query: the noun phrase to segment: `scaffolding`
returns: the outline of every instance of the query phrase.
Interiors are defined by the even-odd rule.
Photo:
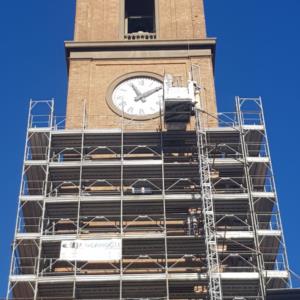
[[[240,98],[236,97],[236,112],[209,115],[214,121],[215,126],[207,126],[202,116],[208,113],[197,107],[191,117],[192,130],[167,130],[162,113],[158,128],[149,131],[138,129],[135,122],[121,117],[116,121],[103,116],[75,116],[71,118],[82,120],[71,128],[66,126],[67,118],[54,116],[54,101],[30,101],[23,170],[8,289],[7,299],[31,300],[72,299],[148,299],[265,300],[266,290],[289,287],[290,281],[286,251],[261,99]],[[61,258],[62,244],[79,241],[107,241],[116,239],[121,241],[121,259],[78,260]],[[104,128],[89,128],[88,121],[92,118],[101,118],[105,120]]]

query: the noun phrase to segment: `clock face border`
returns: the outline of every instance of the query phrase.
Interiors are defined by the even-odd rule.
[[[163,84],[163,76],[150,72],[132,72],[121,76],[112,82],[108,88],[106,96],[106,101],[109,108],[116,114],[121,117],[123,117],[130,120],[135,120],[139,121],[156,119],[160,116],[160,112],[149,115],[143,116],[134,116],[121,111],[117,108],[113,102],[112,96],[115,89],[118,86],[123,82],[129,79],[135,78],[138,77],[147,77],[152,78],[159,81]]]

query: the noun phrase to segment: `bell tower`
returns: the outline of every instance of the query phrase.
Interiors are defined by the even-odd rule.
[[[163,80],[165,74],[172,74],[175,84],[186,86],[192,66],[197,66],[197,78],[201,83],[205,91],[205,109],[211,113],[216,113],[216,107],[213,67],[215,40],[206,37],[206,32],[203,2],[198,0],[110,0],[77,0],[77,6],[74,41],[66,42],[66,46],[69,69],[69,88],[67,106],[68,127],[77,127],[82,124],[83,113],[85,113],[85,123],[87,127],[114,126],[123,112],[125,117],[140,127],[153,128],[157,127],[158,106],[154,103],[163,91],[158,91],[149,97],[135,101],[138,92],[148,92]],[[124,91],[118,94],[118,88],[122,90],[122,82]],[[135,89],[130,88],[133,84]]]
[[[192,0],[191,1],[183,0],[116,0],[107,1],[103,0],[77,0],[77,8],[75,30],[75,41],[80,42],[85,41],[110,41],[143,40],[153,39],[162,40],[173,40],[202,39],[206,39],[206,29],[203,5],[202,1]]]
[[[289,287],[289,271],[261,99],[236,97],[236,112],[217,113],[214,83],[214,58],[215,40],[206,37],[202,0],[77,0],[77,9],[74,41],[65,42],[69,74],[67,108],[67,117],[55,116],[54,100],[30,100],[27,132],[14,242],[13,243],[7,300],[91,300],[95,299],[116,300],[188,300],[266,300],[268,291]]]

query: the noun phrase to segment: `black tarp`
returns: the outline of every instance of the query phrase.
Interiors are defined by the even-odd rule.
[[[278,289],[274,290],[271,290],[267,291],[267,300],[300,300],[300,289]]]

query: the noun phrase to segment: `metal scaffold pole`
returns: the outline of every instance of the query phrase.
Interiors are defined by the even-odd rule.
[[[266,125],[265,119],[264,110],[261,97],[260,96],[257,100],[258,105],[260,109],[261,119],[264,128],[264,132],[266,143],[266,147],[267,155],[269,159],[269,161],[271,173],[272,184],[274,189],[275,197],[275,204],[277,209],[278,217],[278,224],[281,231],[281,244],[283,248],[284,262],[286,270],[290,270],[286,245],[282,222],[280,208],[278,198],[277,190],[275,181],[273,168],[271,155],[270,151],[268,135]],[[288,279],[288,285],[291,289],[293,287],[292,282],[291,276],[291,272],[289,272]]]
[[[44,181],[43,201],[43,205],[41,219],[42,220],[40,228],[40,234],[43,235],[44,229],[44,221],[46,209],[46,202],[45,200],[47,196],[48,191],[49,169],[51,153],[52,135],[54,116],[54,99],[53,99],[48,103],[50,111],[48,127],[48,142],[46,154],[46,167]],[[43,242],[41,238],[40,238],[38,242],[38,253],[36,267],[36,275],[38,276],[40,275],[40,271],[42,256],[42,250]],[[33,298],[34,300],[38,299],[38,280],[36,280],[35,283],[34,297]]]
[[[124,276],[123,262],[124,248],[123,250],[124,244],[124,228],[123,224],[124,216],[124,131],[126,130],[125,126],[124,113],[124,105],[122,101],[122,107],[121,128],[121,137],[120,143],[121,141],[120,156],[120,170],[121,174],[120,179],[120,230],[121,244],[121,248],[120,269],[120,273],[119,294],[119,299],[122,300],[123,298],[123,274]]]
[[[210,175],[210,170],[208,154],[206,144],[207,146],[206,134],[202,118],[202,111],[201,104],[200,91],[199,88],[196,92],[196,103],[195,110],[196,126],[197,144],[199,165],[200,185],[202,195],[202,199],[204,219],[205,240],[206,246],[206,253],[208,270],[209,292],[211,300],[223,300],[219,266],[219,262],[217,246],[217,236],[216,232],[213,200],[212,193],[212,187]]]
[[[248,192],[249,206],[252,226],[254,234],[254,242],[257,258],[257,266],[259,275],[260,291],[259,299],[266,300],[266,286],[264,278],[264,265],[263,256],[260,250],[260,244],[258,236],[258,225],[257,216],[255,211],[254,200],[252,194],[252,185],[250,173],[247,158],[247,147],[245,137],[245,132],[243,124],[243,118],[240,103],[240,97],[236,97],[236,109],[237,113],[241,144],[243,157],[244,169],[247,188]]]
[[[164,152],[164,146],[163,125],[163,118],[162,111],[160,108],[160,142],[162,166],[161,173],[162,171],[162,197],[163,203],[164,223],[164,234],[165,260],[165,265],[166,285],[166,299],[169,299],[169,278],[168,259],[168,242],[167,237],[168,239],[167,226],[167,216],[165,190],[165,170],[164,159],[165,161]]]

